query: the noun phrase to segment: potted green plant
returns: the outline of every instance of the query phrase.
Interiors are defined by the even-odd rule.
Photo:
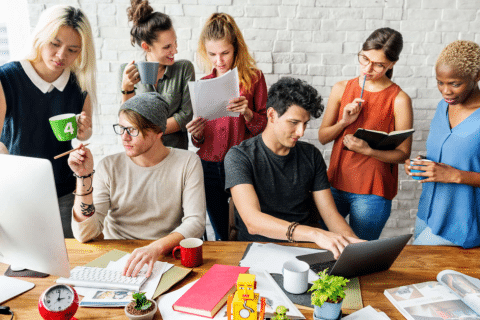
[[[157,305],[155,301],[147,299],[144,292],[141,292],[132,294],[133,300],[129,304],[125,306],[125,312],[128,318],[134,320],[151,320],[154,316],[157,309]]]
[[[314,305],[314,319],[336,320],[341,316],[341,308],[343,300],[345,296],[345,289],[346,285],[349,280],[340,276],[328,275],[327,272],[328,268],[317,274],[319,275],[319,279],[313,282],[313,284],[309,291],[313,291],[311,297],[312,304]]]

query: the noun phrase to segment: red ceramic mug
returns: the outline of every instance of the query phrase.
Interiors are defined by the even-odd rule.
[[[180,245],[175,247],[173,250],[172,255],[175,259],[180,259],[175,254],[177,250],[180,250],[181,264],[186,267],[192,268],[201,265],[203,262],[202,249],[203,241],[199,239],[195,238],[188,238],[180,241]]]

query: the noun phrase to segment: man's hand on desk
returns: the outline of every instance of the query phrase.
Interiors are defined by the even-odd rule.
[[[338,233],[331,232],[319,229],[317,229],[315,233],[313,241],[321,248],[326,249],[332,252],[336,260],[343,251],[346,246],[351,243],[363,242],[366,240],[362,240],[355,237],[349,236],[345,236]]]

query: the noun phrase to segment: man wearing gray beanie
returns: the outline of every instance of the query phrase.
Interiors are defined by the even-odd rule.
[[[205,229],[205,194],[203,180],[203,173],[199,157],[194,152],[163,146],[162,137],[166,127],[168,105],[158,93],[151,92],[137,95],[127,101],[120,107],[118,124],[113,125],[116,134],[120,135],[125,151],[103,158],[94,170],[93,158],[89,149],[83,146],[70,154],[68,162],[77,179],[77,185],[73,210],[72,229],[76,239],[84,243],[103,234],[105,239],[146,239],[157,240],[146,246],[134,250],[124,269],[124,275],[136,276],[145,263],[149,267],[147,272],[149,276],[155,263],[161,255],[170,254],[173,248],[183,239],[202,236]]]

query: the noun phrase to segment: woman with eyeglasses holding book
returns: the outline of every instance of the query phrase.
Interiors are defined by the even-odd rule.
[[[410,157],[412,138],[408,138],[393,150],[374,150],[363,140],[352,136],[358,128],[389,132],[412,128],[413,116],[411,101],[408,95],[391,80],[394,66],[398,60],[403,47],[403,39],[401,33],[389,28],[376,29],[367,39],[358,55],[360,75],[353,79],[338,82],[333,86],[322,123],[318,133],[319,141],[324,144],[334,141],[329,167],[327,172],[332,188],[332,193],[339,212],[345,217],[349,215],[349,222],[353,230],[359,238],[370,240],[378,239],[391,211],[391,202],[397,193],[398,175],[398,165]]]
[[[435,65],[437,86],[443,98],[438,104],[434,117],[431,122],[430,129],[426,144],[428,162],[418,160],[411,164],[405,161],[405,170],[407,174],[421,178],[422,188],[415,227],[414,244],[423,245],[453,245],[468,248],[480,246],[480,91],[478,83],[480,79],[480,46],[473,41],[457,40],[446,46],[440,54]],[[423,172],[411,172],[412,168]]]
[[[263,73],[257,68],[254,60],[249,53],[241,32],[234,20],[230,15],[223,13],[214,13],[208,19],[201,33],[198,46],[198,53],[206,70],[212,72],[201,79],[211,79],[221,76],[237,66],[240,84],[240,97],[231,100],[227,110],[239,113],[237,117],[225,117],[208,121],[202,118],[196,118],[187,125],[187,129],[191,133],[193,145],[199,149],[197,153],[201,159],[204,172],[207,209],[217,240],[228,240],[228,226],[229,222],[228,205],[229,196],[225,190],[225,174],[223,162],[227,151],[232,147],[247,139],[259,134],[264,130],[267,122],[266,111],[267,91],[265,79]]]
[[[150,5],[148,0],[131,0],[131,6],[127,9],[128,18],[133,24],[130,32],[132,45],[136,44],[145,52],[145,61],[160,63],[155,85],[144,84],[140,83],[140,75],[134,61],[120,65],[120,89],[123,103],[137,94],[147,92],[158,92],[167,102],[169,106],[168,112],[167,127],[162,138],[163,144],[166,146],[184,149],[188,149],[188,136],[185,125],[193,118],[193,114],[188,85],[188,81],[195,81],[195,73],[193,64],[187,60],[174,60],[177,53],[177,36],[170,17],[164,13],[155,11]]]
[[[96,102],[96,62],[94,44],[90,24],[85,14],[81,10],[70,6],[58,5],[45,10],[41,15],[30,40],[29,51],[23,60],[10,62],[0,67],[0,153],[42,158],[50,160],[52,164],[65,237],[73,237],[70,224],[74,196],[70,194],[75,190],[75,179],[71,174],[66,158],[54,160],[54,156],[72,149],[71,141],[58,141],[49,123],[49,117],[71,113],[77,114],[77,140],[88,140],[92,134],[92,110]]]

